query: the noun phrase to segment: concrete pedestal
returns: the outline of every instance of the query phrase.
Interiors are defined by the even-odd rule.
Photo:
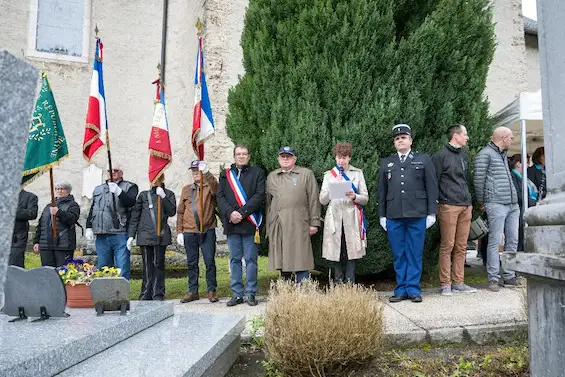
[[[516,271],[527,278],[528,327],[530,354],[531,358],[530,363],[531,376],[565,376],[565,259],[559,256],[528,253],[506,253],[502,255],[504,267]]]

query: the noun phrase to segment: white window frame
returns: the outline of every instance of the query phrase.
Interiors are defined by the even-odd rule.
[[[49,61],[66,62],[89,63],[89,57],[90,27],[91,21],[91,0],[84,0],[83,25],[83,32],[82,51],[81,56],[73,56],[37,51],[36,47],[38,12],[39,0],[30,0],[29,20],[28,31],[28,42],[26,56],[30,58]]]

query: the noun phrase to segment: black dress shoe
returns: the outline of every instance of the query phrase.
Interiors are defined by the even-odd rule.
[[[389,301],[392,303],[400,302],[408,299],[408,296],[404,295],[396,295],[396,294],[389,298]]]
[[[227,306],[230,307],[241,304],[244,302],[243,298],[240,296],[234,296],[227,302]]]
[[[415,303],[421,303],[423,301],[421,296],[417,294],[414,294],[410,296],[411,301]]]
[[[247,301],[248,305],[251,306],[256,306],[258,303],[256,299],[255,295],[249,295]]]

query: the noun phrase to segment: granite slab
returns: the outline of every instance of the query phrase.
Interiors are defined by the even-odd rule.
[[[95,309],[67,309],[71,317],[51,319],[39,322],[22,321],[13,323],[7,321],[11,318],[5,315],[0,315],[0,377],[50,377],[154,325],[173,315],[173,304],[168,302],[136,301],[131,303],[131,311],[126,315],[122,316],[118,313],[108,313],[103,316],[96,316]]]
[[[240,315],[213,315],[215,314],[186,312],[178,314],[104,351],[57,375],[57,377],[71,377],[92,376],[94,370],[104,369],[104,377],[140,376],[165,377],[206,377],[211,376],[220,377],[225,375],[239,354],[239,343],[240,335],[245,325],[245,318]]]
[[[9,266],[5,286],[5,301],[4,306],[0,312],[10,316],[19,317],[19,307],[24,308],[26,317],[41,317],[41,307],[45,307],[47,315],[51,317],[66,317],[65,309],[66,301],[66,294],[64,285],[59,275],[54,267],[38,267],[30,270],[26,270],[17,266]]]
[[[0,151],[0,166],[2,166],[2,178],[0,182],[0,231],[0,307],[3,306],[4,297],[3,290],[12,239],[12,235],[21,180],[21,173],[23,168],[30,122],[37,93],[39,71],[31,64],[15,57],[6,51],[0,51],[0,82],[2,86],[0,93]]]

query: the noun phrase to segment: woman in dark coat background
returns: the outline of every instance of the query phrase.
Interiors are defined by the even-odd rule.
[[[164,300],[165,292],[165,248],[172,243],[171,231],[167,221],[176,214],[176,199],[174,193],[164,187],[164,175],[162,175],[150,190],[143,191],[138,196],[132,211],[128,232],[127,246],[130,250],[134,239],[137,235],[136,244],[141,248],[144,270],[140,299],[145,300]],[[157,237],[157,216],[161,216],[161,234]],[[161,200],[161,214],[157,212],[158,196]]]
[[[49,204],[45,207],[38,222],[34,242],[34,252],[40,253],[42,266],[49,266],[56,267],[64,265],[68,259],[73,257],[74,251],[76,247],[76,232],[75,225],[79,218],[80,214],[80,208],[71,194],[72,187],[68,181],[62,181],[55,184],[55,208]],[[54,215],[56,220],[56,236],[53,238],[52,223],[52,215]]]
[[[524,251],[524,225],[523,216],[526,208],[523,202],[523,168],[521,160],[521,154],[516,154],[509,158],[509,166],[512,172],[512,177],[518,196],[518,203],[520,208],[519,229],[519,237],[517,251]],[[528,178],[528,200],[527,207],[536,206],[538,199],[538,190],[534,183]]]
[[[532,159],[533,165],[527,169],[527,173],[528,179],[532,181],[535,185],[538,191],[539,195],[538,201],[544,199],[547,193],[546,184],[545,156],[544,147],[540,147],[535,150]]]

